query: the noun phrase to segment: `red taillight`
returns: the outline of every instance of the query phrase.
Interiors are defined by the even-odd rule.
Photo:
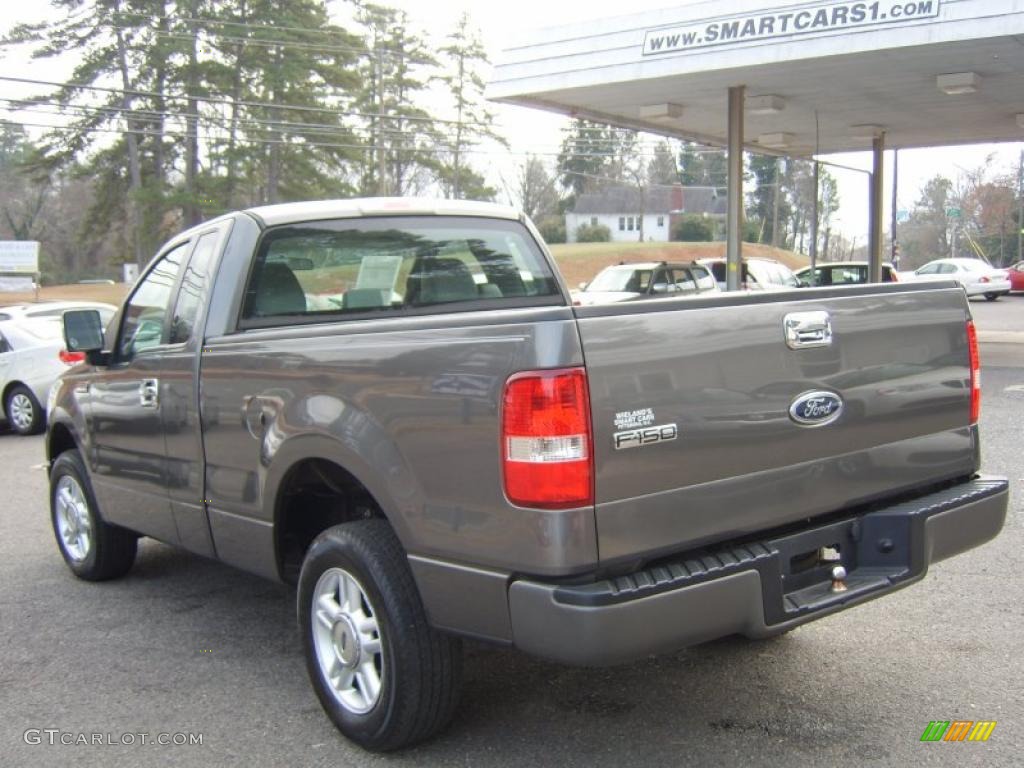
[[[59,358],[61,362],[67,365],[74,365],[85,361],[85,352],[70,352],[67,350],[62,348],[59,352]]]
[[[979,280],[980,283],[989,283],[991,279],[987,276],[981,276]]]
[[[593,505],[593,469],[590,412],[587,377],[583,368],[567,369],[524,372],[512,376],[506,383],[503,401],[502,428],[502,445],[505,492],[510,501],[519,506],[553,509]]]
[[[981,396],[980,385],[980,359],[976,329],[973,321],[969,320],[967,324],[967,336],[970,364],[970,384],[971,388],[970,395],[970,424],[977,423],[980,413]]]

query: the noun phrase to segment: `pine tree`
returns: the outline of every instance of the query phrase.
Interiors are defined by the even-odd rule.
[[[485,49],[475,30],[471,29],[468,15],[464,13],[460,18],[455,29],[447,38],[448,43],[439,50],[451,69],[439,79],[446,85],[453,103],[455,116],[454,124],[448,127],[450,160],[440,168],[439,180],[446,196],[461,199],[492,200],[496,191],[487,186],[483,177],[471,168],[465,153],[487,139],[507,148],[507,141],[492,128],[494,117],[492,112],[483,106],[484,81],[479,69],[489,63]]]
[[[362,81],[355,104],[365,115],[363,129],[371,149],[362,167],[361,192],[365,194],[401,196],[421,191],[437,171],[438,161],[435,152],[441,138],[436,129],[433,116],[415,104],[417,98],[423,94],[437,64],[426,42],[410,28],[408,16],[404,11],[370,3],[359,3],[357,20],[363,28],[364,46],[367,53],[359,69]]]

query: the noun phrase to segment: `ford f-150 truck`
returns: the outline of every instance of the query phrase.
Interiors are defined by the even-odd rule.
[[[53,526],[63,559],[77,576],[94,581],[122,576],[134,562],[138,537],[148,536],[297,587],[297,611],[310,679],[324,710],[345,735],[371,750],[393,749],[425,738],[444,726],[456,707],[461,672],[460,636],[483,639],[570,664],[607,665],[732,634],[764,638],[920,581],[931,564],[992,539],[1004,525],[1008,482],[979,473],[979,363],[976,337],[964,291],[954,284],[887,284],[763,293],[713,294],[577,308],[536,230],[520,213],[494,205],[444,201],[374,199],[277,205],[233,213],[188,230],[167,243],[148,266],[104,334],[94,312],[70,312],[64,318],[67,347],[87,355],[52,391],[47,441]]]

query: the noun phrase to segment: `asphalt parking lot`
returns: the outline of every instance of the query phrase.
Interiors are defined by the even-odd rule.
[[[599,670],[571,669],[540,662],[513,651],[468,645],[464,697],[452,728],[431,743],[393,756],[370,756],[346,743],[324,717],[306,678],[295,621],[292,590],[147,540],[134,569],[124,580],[96,585],[74,580],[57,554],[48,519],[41,439],[0,434],[0,516],[0,764],[11,766],[362,766],[366,765],[493,766],[994,765],[1020,765],[1024,739],[1024,654],[1020,653],[1024,614],[1024,568],[1014,559],[1023,549],[1024,345],[1011,337],[1024,329],[1024,295],[971,304],[981,330],[1011,334],[982,344],[984,469],[1011,477],[1013,492],[1009,520],[1000,538],[982,548],[934,567],[924,583],[764,643],[727,639],[624,667]],[[202,734],[202,745],[113,745],[73,744],[25,743],[30,728],[76,734]],[[930,720],[997,720],[988,743],[920,743],[920,735]]]

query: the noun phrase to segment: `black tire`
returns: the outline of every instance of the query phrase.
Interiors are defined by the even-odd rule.
[[[402,748],[431,737],[448,724],[458,704],[462,673],[461,641],[430,627],[402,546],[387,522],[381,519],[366,519],[335,526],[322,532],[308,549],[301,571],[297,592],[299,626],[310,680],[325,712],[346,737],[368,750],[382,752]],[[338,573],[353,577],[364,598],[358,610],[376,620],[379,651],[368,653],[363,650],[364,637],[358,642],[359,650],[347,662],[336,652],[339,677],[367,662],[379,669],[379,692],[367,711],[359,712],[341,702],[318,657],[316,632],[324,649],[324,632],[335,638],[333,648],[346,648],[348,639],[337,640],[338,618],[332,630],[318,627],[313,601],[322,597],[324,586]],[[356,685],[362,691],[362,678]]]
[[[984,298],[988,301],[995,301],[999,298],[1000,294],[996,293],[985,293]]]
[[[135,561],[137,549],[137,535],[131,531],[102,521],[81,454],[76,449],[62,453],[54,462],[50,474],[50,493],[51,521],[59,549],[67,565],[77,577],[90,581],[104,581],[120,577],[129,571]],[[68,507],[57,498],[66,490],[74,495],[70,481],[76,484],[85,507],[82,511],[88,522],[88,544],[77,549],[83,540],[77,537],[62,536],[62,523],[68,532],[67,518],[63,516]]]
[[[37,434],[45,428],[45,415],[43,409],[30,389],[20,384],[10,388],[4,403],[5,414],[12,429],[21,435],[30,435]],[[28,413],[27,419],[17,417],[13,415],[16,408],[22,414]]]

